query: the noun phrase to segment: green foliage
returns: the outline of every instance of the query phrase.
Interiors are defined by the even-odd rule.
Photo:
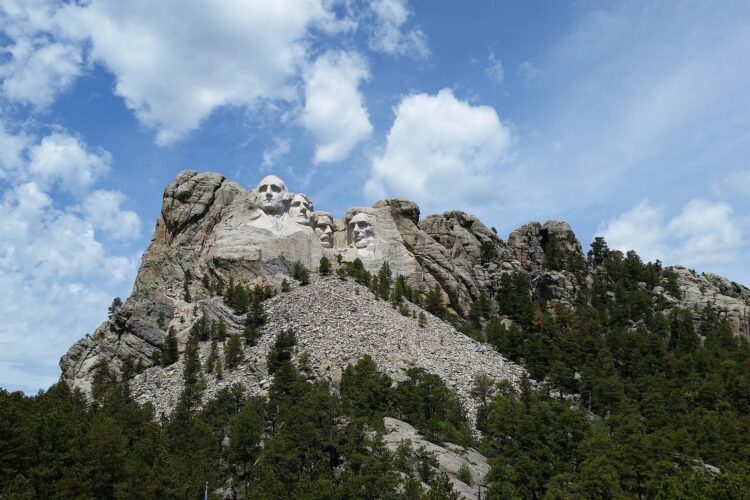
[[[480,256],[482,264],[486,264],[494,260],[497,256],[497,250],[496,246],[493,241],[488,240],[484,240],[481,244],[480,251]]]
[[[371,278],[370,274],[364,267],[364,265],[361,260],[358,258],[351,262],[347,262],[344,266],[345,274],[353,278],[356,282],[365,286],[370,286]]]
[[[284,292],[289,292],[291,289],[291,287],[289,282],[285,277],[282,281],[281,286],[281,291]]]
[[[458,475],[458,479],[471,487],[473,482],[472,477],[468,466],[464,463],[459,470]]]
[[[310,275],[309,271],[301,262],[297,261],[293,267],[293,278],[299,282],[302,286],[309,284],[310,280]]]
[[[109,319],[112,319],[117,309],[123,305],[122,301],[120,297],[115,297],[112,302],[108,309],[108,315]]]
[[[295,332],[291,329],[279,333],[274,343],[267,356],[267,362],[269,374],[273,374],[285,361],[290,361],[296,341]]]
[[[321,276],[329,276],[332,271],[332,267],[330,261],[327,257],[324,256],[320,258],[319,267],[318,271]]]
[[[428,373],[422,369],[412,368],[407,371],[408,379],[398,385],[394,392],[394,411],[397,417],[410,423],[421,430],[428,439],[440,442],[447,441],[463,445],[470,445],[473,440],[465,413],[455,394],[449,390],[442,380],[436,375]]]
[[[427,319],[425,314],[424,311],[420,311],[419,315],[418,322],[419,327],[423,328],[425,327],[427,323]]]
[[[426,294],[424,308],[430,313],[440,318],[444,318],[446,316],[447,312],[443,304],[442,293],[439,287],[436,285],[434,289],[430,291]]]
[[[192,300],[190,289],[190,286],[192,277],[190,271],[186,270],[184,274],[183,289],[183,300],[189,304]]]
[[[389,264],[386,260],[382,265],[378,273],[375,286],[376,290],[376,296],[383,300],[388,300],[390,296],[391,281],[392,275]]]
[[[243,354],[241,342],[239,335],[231,335],[226,343],[224,355],[225,359],[224,365],[228,369],[235,368],[243,358]]]
[[[177,349],[177,337],[174,332],[174,327],[170,327],[167,333],[167,337],[164,341],[164,345],[162,347],[161,358],[161,362],[164,366],[168,366],[177,361],[180,357],[180,353]]]

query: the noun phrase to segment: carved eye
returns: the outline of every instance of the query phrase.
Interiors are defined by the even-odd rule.
[[[271,185],[271,190],[276,193],[277,193],[281,192],[281,188],[279,186],[275,185]]]
[[[293,201],[291,205],[292,207],[296,207],[300,206],[300,202],[298,201]]]
[[[263,185],[259,187],[259,192],[262,192],[260,193],[267,191],[268,187],[268,185]]]

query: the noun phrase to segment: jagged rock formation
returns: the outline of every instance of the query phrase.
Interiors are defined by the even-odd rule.
[[[118,372],[126,356],[145,367],[153,366],[153,354],[160,351],[169,328],[173,327],[183,346],[193,321],[203,312],[211,319],[224,320],[230,333],[240,330],[242,321],[203,285],[207,282],[262,284],[277,288],[297,260],[313,270],[324,255],[334,262],[339,255],[344,262],[360,259],[368,270],[374,273],[387,260],[394,273],[405,276],[409,285],[423,293],[438,287],[446,306],[457,315],[465,315],[479,296],[496,297],[504,273],[527,273],[534,296],[549,305],[572,306],[597,269],[587,264],[580,243],[566,222],[529,223],[512,232],[505,241],[475,217],[455,210],[420,219],[420,210],[414,202],[398,199],[380,201],[369,207],[350,209],[342,220],[334,220],[326,212],[315,212],[308,197],[291,193],[280,179],[270,175],[249,191],[218,174],[184,171],[165,189],[162,208],[150,246],[144,254],[131,297],[89,337],[80,340],[61,358],[62,378],[74,386],[89,391],[94,366],[103,358]],[[649,291],[654,301],[662,297],[672,306],[691,308],[697,315],[707,305],[730,322],[736,334],[750,337],[750,289],[710,274],[696,275],[681,267],[674,268],[681,295],[678,299],[659,285]],[[360,338],[329,359],[331,372],[341,369],[367,339]],[[263,381],[263,367],[244,367],[253,383]],[[462,385],[457,372],[445,372],[446,382]],[[396,360],[383,360],[387,371],[398,365]],[[335,317],[336,307],[325,308],[326,314]],[[167,385],[168,370],[158,376]],[[379,308],[390,311],[386,303],[378,303]],[[424,356],[440,356],[438,350]],[[370,312],[372,321],[381,314]],[[372,329],[371,335],[379,335],[380,331]],[[300,308],[296,314],[307,314]]]

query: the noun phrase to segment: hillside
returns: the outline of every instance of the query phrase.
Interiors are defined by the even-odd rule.
[[[417,205],[406,200],[386,200],[349,210],[341,220],[315,209],[307,196],[288,192],[282,180],[270,175],[249,191],[217,174],[184,171],[165,189],[162,211],[129,298],[112,304],[110,317],[63,355],[61,383],[33,398],[1,392],[3,451],[0,484],[5,495],[186,498],[209,485],[215,498],[713,498],[743,498],[750,487],[750,289],[721,277],[642,260],[635,252],[620,253],[598,237],[586,252],[566,222],[528,223],[503,239],[473,216],[454,210],[422,219]]]

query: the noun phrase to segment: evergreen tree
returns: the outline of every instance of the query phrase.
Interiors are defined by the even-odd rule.
[[[301,262],[297,261],[294,265],[293,270],[293,278],[297,280],[302,286],[309,284],[310,280],[310,275],[309,271]]]
[[[231,335],[226,343],[225,350],[225,365],[227,369],[235,368],[242,359],[242,348],[239,335]]]
[[[285,361],[290,361],[291,359],[293,349],[296,344],[296,338],[293,330],[291,329],[279,333],[267,357],[267,363],[269,374],[273,374],[281,365]]]
[[[319,267],[319,274],[322,276],[328,276],[331,274],[332,270],[331,264],[328,258],[324,256],[320,258]]]
[[[176,362],[179,358],[178,344],[174,328],[170,326],[162,350],[161,361],[164,366],[170,365]]]
[[[112,302],[108,309],[108,316],[110,320],[113,318],[114,314],[118,308],[119,309],[122,305],[122,301],[119,297],[115,297]]]

